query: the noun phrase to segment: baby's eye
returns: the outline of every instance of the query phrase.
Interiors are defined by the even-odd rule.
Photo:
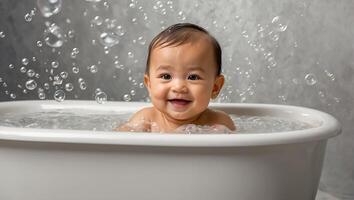
[[[188,79],[191,80],[199,80],[202,78],[196,74],[192,74],[188,76]]]
[[[165,80],[170,80],[172,78],[170,74],[161,74],[160,77],[161,78]]]

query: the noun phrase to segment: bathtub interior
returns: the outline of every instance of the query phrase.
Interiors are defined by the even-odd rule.
[[[74,99],[86,99],[95,100],[99,103],[111,100],[126,101],[148,101],[148,96],[142,84],[147,46],[154,35],[171,24],[179,22],[193,22],[201,25],[215,35],[223,48],[223,71],[226,77],[226,85],[216,102],[270,103],[306,106],[324,111],[337,117],[343,126],[343,134],[329,141],[321,184],[321,189],[343,199],[353,199],[354,178],[351,176],[354,165],[353,108],[353,49],[349,44],[353,44],[352,30],[353,14],[350,1],[335,2],[321,1],[274,0],[261,2],[256,0],[244,1],[236,1],[224,0],[208,2],[198,0],[158,1],[129,0],[123,1],[106,0],[92,0],[67,2],[62,0],[54,1],[38,0],[20,1],[2,0],[0,4],[0,101],[32,99],[54,99],[58,101]],[[31,112],[30,108],[22,108],[27,112]],[[305,116],[298,116],[310,120]]]

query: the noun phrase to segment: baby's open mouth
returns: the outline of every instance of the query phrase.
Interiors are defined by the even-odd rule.
[[[178,105],[186,105],[191,102],[190,100],[180,99],[169,99],[168,101],[173,104]]]

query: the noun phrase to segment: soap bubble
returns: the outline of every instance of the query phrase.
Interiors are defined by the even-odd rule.
[[[107,94],[105,92],[101,91],[97,92],[96,91],[95,98],[96,102],[100,104],[102,104],[106,102],[107,100]]]
[[[37,86],[37,84],[35,80],[31,79],[27,81],[25,85],[28,90],[34,90]]]
[[[68,76],[68,72],[64,71],[60,73],[61,78],[66,79]]]
[[[13,64],[9,64],[9,68],[12,69],[15,67]]]
[[[99,39],[99,40],[103,46],[112,47],[117,44],[119,43],[119,39],[118,37],[119,35],[117,33],[109,31],[110,32],[104,32],[100,34]]]
[[[0,31],[0,38],[4,38],[5,37],[5,33],[2,31]]]
[[[52,61],[51,66],[54,68],[58,68],[59,64],[59,62],[57,61]]]
[[[72,68],[73,73],[77,74],[78,72],[79,74],[79,68],[75,66]]]
[[[62,29],[58,26],[53,23],[54,24],[48,25],[47,29],[45,29],[44,34],[44,40],[48,46],[52,47],[57,48],[62,46],[64,42],[64,35]]]
[[[66,83],[65,86],[65,90],[69,92],[71,92],[74,88],[74,87],[72,83]]]
[[[43,45],[41,41],[37,41],[36,43],[38,47],[42,47],[42,45]]]
[[[28,13],[24,16],[25,21],[28,22],[32,21],[32,15]]]
[[[95,73],[99,70],[98,69],[96,65],[92,65],[88,67],[88,68],[91,73]]]
[[[24,65],[28,65],[29,61],[27,58],[23,58],[22,61],[23,66]]]
[[[305,80],[308,86],[309,85],[313,85],[317,83],[317,79],[315,75],[310,73],[305,76]]]
[[[79,86],[81,90],[86,90],[87,86],[86,83],[83,78],[79,78],[78,80]]]
[[[27,76],[30,77],[36,76],[35,75],[35,74],[34,70],[30,69],[27,71]]]
[[[55,91],[54,95],[54,99],[59,102],[60,102],[64,101],[65,97],[65,92],[62,90],[59,90]]]
[[[13,100],[14,99],[16,98],[16,94],[12,93],[11,92],[10,96]]]
[[[129,94],[125,94],[123,97],[123,100],[129,102],[127,101],[131,101],[132,100],[130,95]]]
[[[37,5],[43,16],[47,18],[59,13],[61,9],[62,5],[62,0],[37,0]]]
[[[44,92],[39,92],[38,94],[38,98],[42,100],[43,100],[47,97],[46,96]]]

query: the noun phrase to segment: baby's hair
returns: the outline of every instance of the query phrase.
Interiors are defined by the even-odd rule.
[[[222,51],[219,43],[208,31],[201,27],[197,25],[189,23],[178,23],[173,25],[172,25],[164,30],[156,36],[154,37],[149,46],[145,74],[149,74],[150,56],[153,49],[157,47],[178,46],[196,40],[196,33],[202,33],[206,35],[211,41],[217,66],[217,75],[221,75],[222,55]]]

